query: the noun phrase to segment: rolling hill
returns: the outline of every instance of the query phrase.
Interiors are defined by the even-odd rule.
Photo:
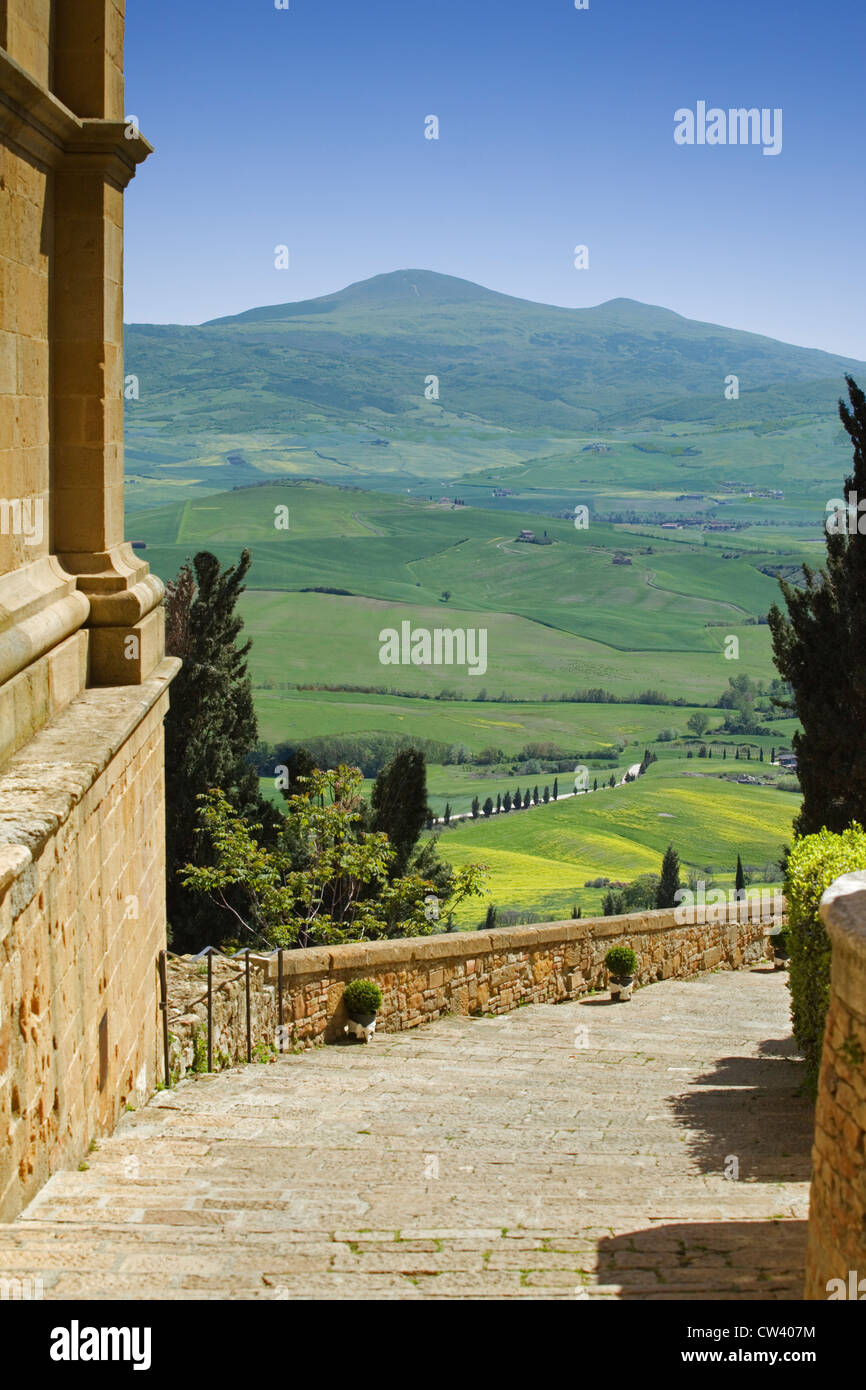
[[[133,509],[201,489],[218,490],[282,474],[322,477],[411,490],[433,479],[486,477],[543,464],[542,475],[560,485],[575,473],[575,455],[596,433],[618,436],[627,476],[645,471],[660,485],[678,486],[692,463],[702,478],[753,477],[753,468],[772,462],[778,473],[779,435],[796,432],[795,454],[811,477],[831,471],[838,429],[833,410],[847,370],[866,378],[865,363],[686,318],[668,310],[621,298],[582,310],[535,304],[431,271],[405,270],[375,277],[319,299],[264,307],[197,326],[133,324],[126,329],[126,372],[138,378],[139,394],[127,407],[128,503]],[[740,380],[740,400],[725,400],[724,381],[733,372]],[[579,476],[593,475],[592,459],[581,455]],[[807,433],[820,420],[818,435]]]

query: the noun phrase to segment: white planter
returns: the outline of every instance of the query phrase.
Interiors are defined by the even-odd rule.
[[[358,1019],[351,1019],[344,1027],[344,1033],[352,1035],[360,1039],[365,1043],[369,1043],[376,1029],[376,1015],[368,1015]]]
[[[609,986],[612,1000],[621,1002],[631,1001],[634,982],[634,977],[625,977],[615,978],[611,977]]]

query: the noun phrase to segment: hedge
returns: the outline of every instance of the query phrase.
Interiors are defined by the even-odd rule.
[[[820,900],[827,888],[841,875],[866,868],[866,833],[856,822],[840,835],[826,829],[797,841],[788,857],[786,879],[789,921],[789,983],[792,999],[792,1016],[794,1036],[805,1058],[808,1088],[814,1094],[817,1088],[827,1010],[829,1005],[831,946],[819,914]]]

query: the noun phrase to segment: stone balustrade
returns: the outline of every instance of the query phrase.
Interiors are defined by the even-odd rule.
[[[377,1021],[378,1032],[398,1032],[452,1014],[501,1014],[527,1003],[553,1003],[607,987],[604,957],[612,945],[630,945],[638,955],[637,986],[671,978],[684,978],[712,969],[737,969],[762,958],[770,929],[781,920],[781,901],[776,916],[767,911],[767,897],[686,914],[678,909],[474,932],[461,932],[282,952],[283,1033],[279,1036],[278,955],[252,956],[252,1043],[261,1058],[265,1049],[306,1047],[342,1038],[347,1018],[340,1002],[346,985],[353,978],[374,979],[382,988],[383,1002]],[[169,985],[173,1070],[182,1075],[199,1059],[206,1030],[205,964],[201,958],[182,957],[172,960]],[[224,964],[215,965],[213,1062],[242,1061],[246,1055],[245,983],[240,973],[232,980]],[[230,962],[239,972],[242,957]],[[682,922],[684,914],[699,920]]]

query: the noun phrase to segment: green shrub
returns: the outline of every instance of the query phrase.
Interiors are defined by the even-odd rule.
[[[796,841],[788,859],[785,889],[789,912],[789,987],[791,992],[793,1033],[806,1061],[807,1087],[816,1093],[829,995],[831,946],[819,915],[820,898],[833,881],[843,874],[866,868],[866,832],[856,823],[839,835],[825,829]]]
[[[343,1000],[347,1010],[351,1016],[365,1016],[377,1013],[382,1003],[382,993],[380,987],[374,981],[358,979],[350,982],[344,991]]]
[[[631,948],[619,946],[610,949],[607,953],[605,959],[605,965],[614,979],[633,976],[637,967],[637,958],[635,953]]]

